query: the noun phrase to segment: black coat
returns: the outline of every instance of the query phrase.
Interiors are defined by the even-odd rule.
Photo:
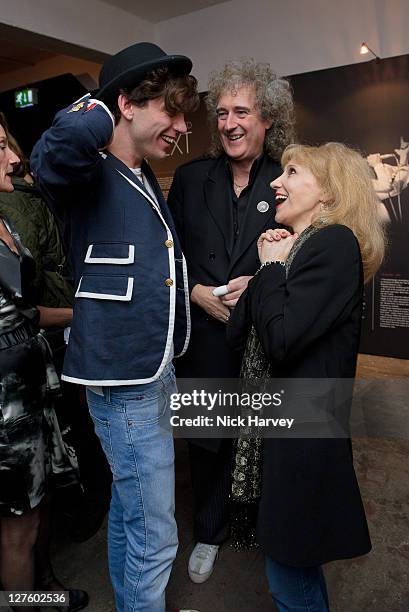
[[[168,197],[168,201],[187,262],[190,292],[195,284],[219,286],[238,276],[254,274],[259,265],[256,243],[260,234],[267,229],[276,227],[274,193],[268,184],[281,173],[280,166],[264,154],[249,196],[246,213],[239,236],[234,244],[232,205],[226,155],[216,159],[202,158],[186,164],[178,168]],[[189,347],[184,356],[175,362],[177,376],[189,378],[234,378],[240,374],[241,355],[228,347],[226,341],[226,325],[208,316],[204,310],[193,304],[191,308],[192,329]],[[256,205],[261,201],[269,202],[268,212],[259,212]]]
[[[362,263],[358,244],[352,232],[344,226],[333,225],[322,229],[308,239],[295,256],[287,278],[283,267],[276,264],[265,267],[250,283],[232,315],[228,328],[228,342],[242,350],[251,322],[255,327],[265,353],[271,362],[273,378],[354,378],[360,333],[363,287]],[[361,498],[353,466],[351,443],[349,439],[316,439],[312,438],[284,439],[270,438],[264,440],[263,481],[256,537],[266,553],[281,563],[297,567],[315,566],[336,559],[353,557],[367,553],[371,546]]]

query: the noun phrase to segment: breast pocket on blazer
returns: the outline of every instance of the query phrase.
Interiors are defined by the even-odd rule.
[[[112,242],[108,243],[97,242],[89,245],[87,251],[84,261],[84,263],[91,264],[103,264],[126,265],[134,263],[135,253],[135,248],[133,244],[122,242]]]

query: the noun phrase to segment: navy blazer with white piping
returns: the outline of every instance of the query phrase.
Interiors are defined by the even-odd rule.
[[[63,379],[75,383],[93,385],[126,385],[147,383],[157,379],[168,361],[174,346],[175,357],[186,350],[190,332],[190,324],[186,266],[170,214],[154,175],[145,161],[141,167],[155,193],[159,206],[128,167],[112,154],[98,152],[110,142],[114,126],[112,115],[103,103],[85,98],[58,113],[50,129],[45,132],[33,150],[32,165],[39,188],[58,216],[63,216],[71,228],[69,253],[77,289],[70,337],[64,365]]]

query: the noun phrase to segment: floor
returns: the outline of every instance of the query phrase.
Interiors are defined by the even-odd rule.
[[[365,557],[350,561],[342,561],[330,564],[325,569],[333,612],[408,612],[409,606],[409,361],[360,355],[358,368],[359,416],[355,424],[359,437],[354,438],[355,463],[368,518],[374,550]],[[177,466],[177,519],[179,527],[180,546],[167,592],[169,609],[181,607],[207,612],[273,612],[275,608],[268,595],[263,568],[263,558],[259,551],[236,553],[227,545],[223,547],[213,575],[207,583],[198,586],[190,582],[186,570],[187,560],[193,545],[191,527],[191,490],[186,445],[182,440],[176,440]],[[92,539],[82,544],[70,543],[61,528],[54,545],[54,561],[58,576],[67,584],[88,590],[90,597],[89,612],[115,612],[106,563],[106,524]]]

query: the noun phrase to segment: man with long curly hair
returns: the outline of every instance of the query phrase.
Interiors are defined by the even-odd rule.
[[[209,156],[188,163],[177,169],[168,200],[188,264],[192,322],[191,342],[187,352],[177,365],[177,376],[189,378],[237,378],[240,370],[241,355],[230,350],[226,345],[225,326],[232,309],[258,266],[256,241],[265,228],[276,228],[274,195],[268,184],[281,173],[279,162],[282,151],[293,139],[293,100],[288,82],[276,76],[269,64],[246,60],[230,62],[211,76],[206,100],[212,135],[212,147]],[[194,536],[196,544],[189,561],[189,575],[193,582],[202,583],[211,575],[219,547],[229,534],[228,505],[230,477],[231,439],[195,439],[189,445],[194,501]],[[214,288],[225,285],[225,296],[214,296]]]

